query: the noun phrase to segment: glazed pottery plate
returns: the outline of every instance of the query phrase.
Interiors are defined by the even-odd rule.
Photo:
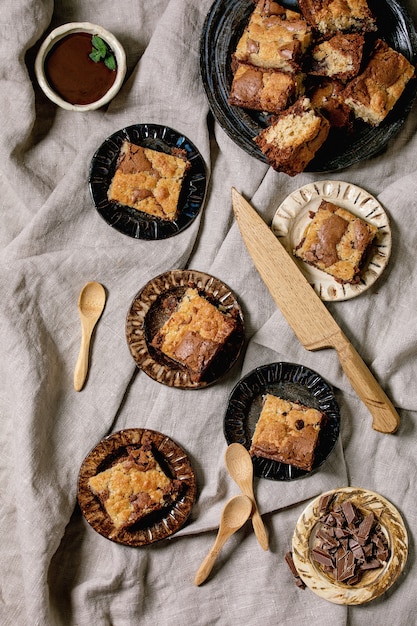
[[[184,450],[170,438],[156,431],[136,428],[119,431],[107,437],[98,443],[83,461],[79,474],[78,485],[78,499],[82,514],[95,531],[114,542],[130,546],[143,546],[167,538],[179,530],[185,523],[191,512],[196,496],[196,480],[191,464]],[[126,454],[127,446],[141,444],[144,439],[151,442],[153,454],[166,474],[173,479],[179,479],[182,483],[180,497],[173,503],[160,511],[150,514],[134,525],[118,532],[96,496],[91,491],[88,484],[90,478],[110,467]]]
[[[387,264],[391,253],[391,232],[388,217],[380,203],[366,191],[352,184],[339,181],[327,180],[307,184],[290,194],[279,207],[274,216],[271,227],[273,231],[290,254],[306,278],[313,287],[322,300],[331,301],[346,300],[359,295],[372,286],[383,271]],[[303,238],[305,231],[311,220],[309,216],[310,212],[316,212],[322,200],[331,202],[347,210],[367,222],[375,225],[378,229],[371,251],[361,272],[361,278],[359,283],[354,285],[338,283],[333,277],[293,256],[293,251]]]
[[[228,105],[228,101],[232,80],[231,60],[237,44],[253,10],[254,5],[252,0],[215,0],[206,18],[202,34],[200,48],[200,60],[202,79],[211,110],[218,123],[233,141],[250,155],[266,163],[265,157],[253,140],[267,125],[268,117],[263,113]],[[417,80],[410,80],[399,101],[383,122],[376,128],[359,121],[355,123],[354,132],[349,134],[332,131],[324,147],[307,166],[306,171],[319,172],[337,171],[377,154],[401,128],[411,108],[417,89]],[[377,19],[378,36],[385,40],[390,46],[401,53],[415,65],[417,55],[417,34],[411,20],[397,0],[370,0],[369,5]],[[294,9],[294,2],[290,2],[289,8]]]
[[[354,487],[345,487],[321,495],[309,504],[303,512],[297,522],[292,541],[293,560],[300,577],[307,586],[318,595],[333,603],[349,605],[359,605],[370,601],[380,596],[395,582],[405,566],[408,552],[408,541],[406,528],[399,512],[390,502],[380,495],[374,492]],[[349,499],[354,506],[362,512],[367,513],[373,512],[376,520],[387,540],[389,551],[389,558],[383,567],[367,572],[357,584],[351,585],[334,582],[311,557],[311,551],[314,546],[314,536],[319,526],[321,498],[327,495],[334,496],[332,507],[336,506]]]
[[[313,467],[310,472],[283,463],[253,456],[254,474],[259,477],[275,480],[291,480],[308,476],[322,465],[333,449],[339,436],[340,422],[339,408],[330,385],[317,373],[302,365],[285,362],[278,362],[261,366],[253,370],[239,381],[230,395],[224,421],[224,432],[228,444],[235,442],[242,444],[249,450],[253,434],[262,409],[264,395],[269,393],[287,400],[317,409],[326,414],[327,418],[321,430]]]
[[[207,183],[206,170],[203,159],[196,147],[190,142],[188,138],[169,127],[155,124],[136,124],[122,129],[109,136],[98,149],[94,155],[90,166],[89,185],[94,204],[101,217],[111,226],[120,232],[136,239],[155,240],[163,239],[176,235],[188,227],[197,216],[204,203]],[[179,214],[175,221],[163,220],[127,206],[108,200],[107,193],[113,177],[121,147],[124,141],[169,154],[173,148],[185,150],[191,166],[184,179],[179,198]]]
[[[126,337],[131,354],[138,367],[155,380],[163,384],[184,389],[194,389],[204,387],[214,383],[234,365],[241,351],[244,341],[244,323],[242,310],[235,296],[228,286],[213,276],[194,270],[173,270],[153,278],[135,297],[128,312],[126,324]],[[237,322],[237,327],[200,381],[196,382],[192,380],[188,371],[178,363],[170,359],[151,346],[152,339],[168,318],[172,310],[172,304],[179,301],[188,287],[195,287],[199,293],[226,315],[234,317]],[[165,306],[168,298],[170,302],[170,307]]]

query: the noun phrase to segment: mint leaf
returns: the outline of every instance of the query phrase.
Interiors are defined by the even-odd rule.
[[[92,40],[92,44],[93,46],[97,51],[100,55],[100,57],[104,59],[108,51],[108,49],[105,42],[97,35],[93,35]]]
[[[88,57],[95,62],[103,61],[108,69],[112,71],[116,70],[116,61],[113,53],[109,46],[97,35],[93,35],[91,41],[93,47],[91,52]]]
[[[96,63],[100,61],[102,57],[99,51],[95,49],[93,49],[93,50],[89,55],[90,59],[92,59]]]
[[[104,60],[104,62],[108,69],[112,70],[112,71],[116,69],[116,64],[115,57],[112,55],[114,54],[109,54]]]

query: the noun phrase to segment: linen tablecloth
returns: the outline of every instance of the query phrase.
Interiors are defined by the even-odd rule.
[[[243,151],[224,132],[210,114],[200,75],[199,41],[211,0],[137,0],[101,1],[3,0],[1,13],[0,164],[1,231],[0,316],[2,354],[0,375],[1,447],[1,623],[20,626],[161,625],[331,625],[390,624],[415,625],[416,567],[415,563],[417,454],[415,435],[417,415],[417,257],[414,239],[417,225],[417,110],[415,105],[404,126],[379,155],[344,170],[328,174],[304,173],[292,178],[276,172]],[[390,217],[393,254],[381,278],[359,298],[326,304],[400,412],[401,426],[394,436],[373,431],[370,415],[347,381],[332,350],[309,353],[301,346],[273,302],[246,251],[231,210],[231,187],[237,187],[269,224],[283,198],[303,184],[326,178],[355,183],[377,197]],[[223,503],[240,491],[225,471],[223,421],[229,395],[236,382],[254,367],[277,361],[300,363],[316,370],[334,387],[341,414],[341,432],[337,445],[319,472],[294,482],[255,479],[255,493],[270,539],[270,551],[261,550],[249,523],[226,544],[208,582],[197,589],[193,583],[195,572],[214,541]],[[175,268],[190,268],[212,274],[227,283],[241,302],[246,322],[246,344],[240,362],[214,386],[195,391],[174,389],[158,383],[136,368],[125,338],[126,315],[134,295],[154,276]],[[284,559],[297,520],[305,505],[322,491],[351,484],[376,491],[392,502],[404,517],[410,541],[408,562],[398,581],[381,598],[362,606],[349,608],[327,602],[310,591],[297,589]],[[197,477],[198,495],[188,523],[169,539],[137,549],[107,541],[88,525],[77,506],[77,476],[84,457],[107,434],[134,427],[155,429],[174,439],[187,452]],[[158,241],[134,240],[108,226],[93,206],[88,187],[88,174],[92,155],[105,138],[126,125],[152,123],[170,126],[190,139],[203,155],[209,180],[205,206],[191,226],[174,237]],[[47,31],[68,21],[91,21],[111,30],[126,48],[128,71],[124,87],[107,109],[86,113],[63,111],[47,100],[34,79],[33,59]],[[104,284],[109,298],[94,336],[90,374],[84,390],[73,391],[73,372],[79,349],[81,331],[76,302],[82,286],[93,279]],[[403,2],[416,24],[417,4],[411,0]]]

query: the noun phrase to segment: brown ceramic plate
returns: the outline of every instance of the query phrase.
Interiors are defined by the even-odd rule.
[[[228,286],[213,276],[195,270],[173,270],[153,278],[135,297],[128,312],[126,324],[126,335],[129,348],[137,366],[156,381],[169,386],[187,389],[194,389],[204,387],[214,383],[234,365],[241,351],[244,341],[244,327],[243,314],[235,296]],[[191,286],[196,287],[200,294],[225,313],[235,316],[237,321],[237,328],[212,364],[202,380],[195,382],[191,380],[189,372],[179,364],[160,353],[150,345],[153,338],[170,315],[163,301],[168,297],[180,300],[186,289]]]
[[[322,494],[309,504],[303,512],[297,522],[292,541],[293,559],[297,570],[302,580],[313,592],[329,601],[337,604],[356,605],[368,602],[378,597],[394,584],[404,567],[407,559],[408,549],[408,541],[406,528],[399,512],[392,504],[379,494],[368,490],[354,487],[346,487]],[[348,585],[336,582],[326,575],[311,557],[311,551],[320,516],[320,501],[323,495],[334,494],[336,506],[348,498],[359,509],[365,512],[373,512],[377,521],[387,538],[390,552],[390,556],[385,566],[376,570],[371,570],[364,575],[359,583],[355,585]]]
[[[153,543],[166,538],[178,531],[185,523],[191,512],[196,496],[196,482],[194,473],[188,457],[182,448],[167,436],[156,431],[137,428],[131,428],[117,432],[100,441],[90,452],[84,460],[80,469],[78,483],[78,501],[83,515],[92,528],[103,536],[117,543],[136,547]],[[128,445],[141,443],[144,436],[151,441],[154,454],[163,469],[170,477],[181,480],[183,485],[180,498],[171,505],[162,510],[149,515],[131,527],[117,532],[108,516],[98,500],[88,487],[88,482],[91,477],[111,466],[114,462],[124,454]]]

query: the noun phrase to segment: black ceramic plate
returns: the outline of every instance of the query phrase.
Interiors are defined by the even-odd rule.
[[[201,38],[200,59],[202,79],[212,112],[220,125],[233,141],[250,155],[266,163],[266,158],[252,139],[268,124],[265,114],[228,105],[228,98],[232,80],[231,57],[252,11],[254,6],[252,0],[215,0],[207,16]],[[401,128],[411,108],[417,89],[417,79],[409,82],[399,101],[387,117],[378,127],[374,128],[364,123],[356,122],[353,133],[349,135],[331,134],[326,142],[326,149],[319,152],[309,164],[305,171],[320,172],[336,171],[368,158],[380,152],[386,144]],[[415,65],[417,58],[417,33],[408,15],[396,0],[369,0],[369,5],[377,19],[378,35]],[[290,8],[295,8],[291,1]]]
[[[291,480],[309,475],[322,465],[334,447],[339,435],[340,423],[339,408],[330,385],[317,373],[302,365],[284,362],[277,362],[259,367],[253,370],[238,382],[230,396],[224,420],[224,432],[228,444],[236,442],[250,448],[252,438],[262,407],[263,396],[267,393],[320,410],[328,416],[325,425],[321,430],[313,468],[310,473],[280,462],[253,457],[254,472],[256,476],[276,480]]]
[[[179,530],[185,523],[191,512],[196,496],[196,480],[191,464],[184,450],[175,442],[165,435],[156,431],[137,428],[133,428],[116,432],[99,442],[90,452],[84,460],[80,469],[78,481],[78,501],[84,517],[94,530],[103,536],[117,543],[132,546],[138,546],[150,544],[168,537]],[[152,443],[153,453],[169,477],[182,480],[181,494],[178,500],[168,507],[160,511],[147,516],[132,527],[116,532],[110,518],[88,486],[88,482],[91,477],[108,468],[122,456],[126,453],[126,447],[133,444],[140,444],[144,436]]]
[[[137,124],[122,129],[107,138],[94,154],[90,168],[89,185],[94,204],[98,212],[108,224],[120,232],[136,239],[155,240],[168,238],[181,232],[191,224],[198,214],[204,203],[207,182],[205,165],[202,157],[194,145],[183,135],[168,127],[155,124]],[[179,199],[179,214],[177,219],[173,221],[159,219],[132,208],[108,200],[107,194],[115,169],[121,146],[124,141],[170,154],[173,147],[185,150],[191,166],[184,179]]]
[[[185,389],[197,389],[213,384],[231,368],[237,360],[243,345],[245,336],[243,314],[240,306],[235,296],[228,286],[213,276],[194,270],[173,270],[156,277],[147,283],[135,297],[128,312],[126,323],[126,337],[131,354],[136,363],[148,376],[165,385]],[[191,380],[189,372],[182,366],[153,348],[151,342],[160,327],[164,324],[170,313],[164,305],[165,299],[179,300],[189,286],[195,287],[199,293],[226,314],[236,317],[237,326],[224,347],[211,364],[203,378],[197,382]]]

